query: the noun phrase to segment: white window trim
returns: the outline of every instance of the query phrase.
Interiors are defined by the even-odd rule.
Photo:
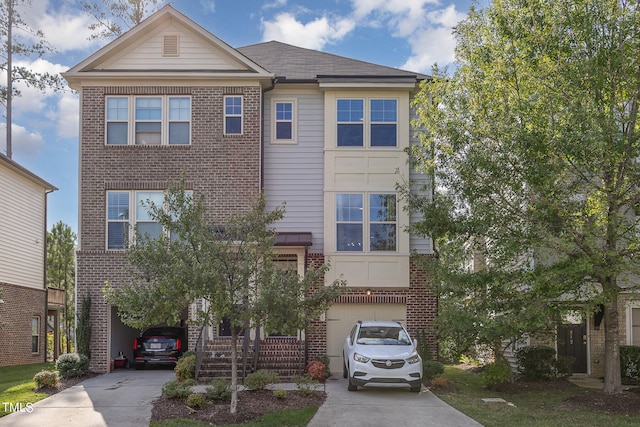
[[[635,309],[640,309],[640,301],[628,301],[626,305],[626,341],[627,345],[631,346],[635,345],[633,344],[632,315],[632,309],[637,308]],[[640,343],[637,343],[636,346],[640,346]]]
[[[345,96],[347,97],[339,97],[335,99],[335,147],[339,149],[360,149],[364,148],[383,149],[397,149],[399,146],[399,119],[400,99],[397,97],[384,97],[380,96],[362,97],[353,96],[353,97]],[[338,102],[345,100],[362,100],[364,108],[363,115],[363,146],[342,146],[338,145],[338,124],[361,124],[358,122],[340,122],[337,117],[338,111]],[[396,124],[396,145],[392,146],[371,146],[371,128],[372,124]],[[396,118],[395,122],[373,122],[371,119],[371,100],[396,100]]]
[[[32,316],[32,332],[31,337],[32,339],[31,344],[33,344],[33,337],[36,336],[38,337],[38,341],[37,350],[38,351],[31,351],[32,354],[38,354],[40,353],[41,343],[41,317],[39,316]],[[37,321],[37,331],[36,335],[33,334],[33,320],[36,319]],[[33,346],[32,345],[32,350],[33,350]]]
[[[296,99],[285,99],[273,98],[271,105],[271,144],[298,144],[297,135],[297,121],[298,123],[297,114],[297,103]],[[292,103],[292,117],[291,121],[292,125],[292,139],[277,139],[277,123],[279,122],[276,118],[276,103]]]
[[[135,227],[138,222],[144,223],[155,222],[147,220],[137,220],[137,210],[139,207],[137,201],[137,193],[141,192],[144,193],[162,193],[164,198],[164,191],[160,190],[110,190],[105,193],[105,216],[106,220],[105,229],[105,249],[108,251],[122,251],[127,249],[127,247],[121,248],[109,248],[108,231],[109,223],[114,222],[123,223],[127,223],[127,242],[135,242]],[[129,211],[129,217],[127,221],[108,220],[108,193],[128,193]],[[166,235],[169,232],[163,229],[163,231]]]
[[[395,254],[399,253],[399,201],[397,192],[389,191],[365,191],[361,192],[355,191],[351,191],[345,192],[339,191],[334,194],[333,231],[335,240],[334,247],[335,253],[340,254],[348,255],[369,254]],[[337,203],[336,205],[337,196],[342,194],[362,195],[363,199],[363,219],[361,222],[347,221],[337,221]],[[395,195],[396,203],[396,221],[371,221],[370,216],[370,195],[375,194]],[[337,224],[362,224],[363,232],[362,251],[346,251],[338,249],[337,228]],[[396,228],[396,233],[395,250],[371,250],[371,224],[395,224]]]
[[[123,96],[115,95],[109,95],[105,97],[104,120],[104,144],[109,147],[120,146],[144,146],[148,145],[153,146],[190,146],[192,143],[192,124],[193,116],[192,99],[190,95],[127,95]],[[135,144],[136,131],[135,126],[137,122],[145,123],[158,122],[155,120],[141,120],[137,121],[135,117],[136,109],[136,98],[161,98],[162,102],[161,133],[161,139],[160,144]],[[180,123],[186,122],[183,120],[169,120],[169,100],[175,98],[185,98],[189,99],[189,144],[169,144],[169,124],[173,122]],[[109,120],[107,107],[108,99],[116,99],[114,98],[128,99],[128,116],[127,120]],[[125,122],[128,124],[127,144],[109,144],[108,140],[107,123],[122,123]]]
[[[239,136],[243,135],[244,131],[244,95],[225,95],[223,101],[223,132],[225,136]],[[230,98],[241,98],[241,109],[240,114],[227,114],[226,109],[226,100]],[[227,117],[240,117],[240,133],[227,133]]]

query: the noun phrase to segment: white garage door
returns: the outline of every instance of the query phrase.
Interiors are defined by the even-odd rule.
[[[404,304],[335,304],[327,311],[327,352],[330,359],[330,369],[333,375],[342,375],[342,349],[346,337],[350,332],[354,324],[359,320],[382,320],[399,321],[406,326],[405,320],[406,316],[406,308]]]

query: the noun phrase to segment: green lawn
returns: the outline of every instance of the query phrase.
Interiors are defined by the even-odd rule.
[[[262,417],[250,423],[239,425],[226,425],[225,427],[305,427],[317,411],[318,407],[308,407],[300,409],[289,409],[273,412]],[[184,419],[169,419],[150,423],[150,427],[211,427],[210,423],[203,422]]]
[[[5,411],[5,402],[16,404],[34,403],[48,396],[46,393],[37,393],[33,391],[35,384],[32,380],[34,375],[42,370],[54,370],[54,362],[49,363],[45,363],[4,367],[0,367],[0,417],[7,415],[8,411]]]
[[[456,386],[456,391],[446,393],[433,389],[436,395],[449,404],[487,427],[517,426],[521,427],[574,426],[602,426],[611,427],[640,425],[640,416],[633,417],[609,415],[583,410],[563,408],[562,403],[566,398],[586,391],[581,387],[556,389],[551,386],[547,389],[521,392],[512,394],[490,391],[483,388],[480,375],[472,372],[463,370],[456,366],[446,366],[444,376],[449,383]],[[502,398],[514,406],[501,403],[484,403],[481,398]]]

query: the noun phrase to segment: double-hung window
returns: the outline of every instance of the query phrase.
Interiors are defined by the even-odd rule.
[[[32,353],[39,353],[40,337],[40,317],[36,316],[32,317],[32,347],[31,349]]]
[[[150,213],[152,204],[156,207],[162,207],[164,198],[163,192],[155,191],[138,191],[134,194],[136,195],[136,220],[135,225],[143,240],[150,239],[155,239],[159,238],[163,231],[162,225],[158,222],[152,219]]]
[[[106,100],[106,145],[183,145],[190,144],[191,111],[191,98],[184,96],[108,96]]]
[[[242,96],[224,96],[224,135],[231,135],[242,134],[243,128],[243,100]]]
[[[295,103],[291,101],[276,100],[273,105],[274,123],[273,130],[274,128],[274,134],[273,141],[283,143],[290,142],[295,142]]]
[[[337,147],[397,147],[397,99],[375,99],[337,99]]]
[[[126,248],[129,238],[129,212],[130,208],[129,197],[129,192],[111,191],[107,193],[107,249],[122,249]]]
[[[379,193],[349,193],[349,194],[336,194],[336,251],[365,252],[396,251],[397,245],[397,199],[395,194]]]

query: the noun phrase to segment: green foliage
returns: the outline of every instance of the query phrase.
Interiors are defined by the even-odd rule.
[[[441,374],[444,373],[444,365],[438,361],[432,360],[424,359],[422,360],[423,368],[423,375],[424,379],[428,380],[432,379]]]
[[[518,366],[518,372],[523,380],[533,380],[550,379],[570,376],[572,372],[572,366],[575,359],[571,357],[561,356],[557,357],[555,349],[543,346],[529,346],[518,349],[516,353]]]
[[[415,124],[422,136],[421,142],[410,149],[412,164],[433,176],[433,198],[404,191],[411,210],[420,211],[425,217],[413,230],[433,237],[441,257],[434,259],[434,288],[443,301],[451,299],[449,320],[462,316],[457,323],[438,322],[439,330],[456,329],[458,333],[448,332],[454,342],[464,344],[462,333],[467,326],[468,337],[498,349],[501,340],[555,326],[563,312],[576,309],[591,314],[598,305],[605,304],[609,325],[618,325],[617,298],[622,290],[618,278],[637,276],[640,266],[640,241],[637,202],[640,198],[640,163],[638,91],[640,77],[634,52],[640,51],[640,14],[636,3],[616,0],[532,1],[495,0],[484,9],[474,8],[455,29],[457,66],[452,76],[435,68],[433,80],[424,82],[414,105],[419,116]],[[605,365],[605,393],[620,392],[618,349],[619,330],[615,327],[606,329],[608,343]]]
[[[92,33],[89,39],[111,39],[119,36],[129,29],[140,23],[145,18],[158,9],[158,5],[164,2],[161,0],[102,0],[98,1],[84,1],[81,3],[83,11],[92,17],[95,21],[87,27]]]
[[[187,397],[186,401],[186,405],[191,408],[195,409],[199,409],[203,408],[206,404],[206,401],[204,395],[200,393],[192,393]]]
[[[259,370],[246,376],[244,384],[248,389],[253,390],[264,390],[268,385],[273,384],[279,382],[279,377],[277,373],[271,371],[265,370]]]
[[[162,395],[172,399],[181,399],[183,400],[188,398],[188,396],[192,394],[191,388],[198,383],[192,379],[181,381],[176,380],[165,383],[162,388]]]
[[[498,361],[488,365],[486,365],[482,378],[484,386],[489,389],[493,389],[498,386],[502,384],[510,382],[512,378],[512,374],[510,365],[504,361]]]
[[[21,402],[24,404],[29,403],[33,403],[49,396],[47,393],[35,391],[36,385],[32,378],[41,370],[50,370],[54,369],[54,363],[49,362],[47,363],[42,363],[23,365],[0,367],[0,394],[2,401],[16,403]],[[10,408],[0,405],[0,418],[8,413]]]
[[[196,356],[194,353],[189,355],[183,355],[178,361],[175,366],[174,370],[179,381],[183,381],[195,378],[195,374]]]
[[[283,400],[286,398],[287,394],[286,390],[282,389],[277,389],[272,391],[275,398],[279,400]]]
[[[634,346],[620,346],[620,353],[621,373],[624,378],[636,379],[640,378],[640,347]]]
[[[312,397],[317,393],[316,389],[319,383],[318,381],[314,379],[307,376],[294,376],[293,381],[295,385],[297,391],[304,397]]]
[[[205,389],[207,397],[211,400],[216,401],[229,401],[231,397],[231,392],[230,385],[229,381],[222,379],[213,379],[210,386]]]
[[[70,227],[59,220],[47,234],[47,286],[54,288],[65,290],[65,300],[62,323],[62,326],[66,336],[73,336],[74,332],[75,308],[75,256],[76,236]],[[71,340],[64,340],[64,344],[63,349],[68,353],[73,351]]]
[[[76,333],[77,353],[84,355],[89,358],[91,357],[90,351],[91,333],[90,313],[91,299],[88,295],[83,298],[82,303],[81,313],[78,319]]]
[[[33,380],[36,385],[36,389],[49,388],[57,388],[58,384],[58,374],[54,371],[47,370],[43,370],[34,375]]]
[[[84,354],[72,353],[66,353],[59,356],[59,357],[56,361],[55,366],[61,378],[72,378],[84,376],[89,372],[89,359]]]

